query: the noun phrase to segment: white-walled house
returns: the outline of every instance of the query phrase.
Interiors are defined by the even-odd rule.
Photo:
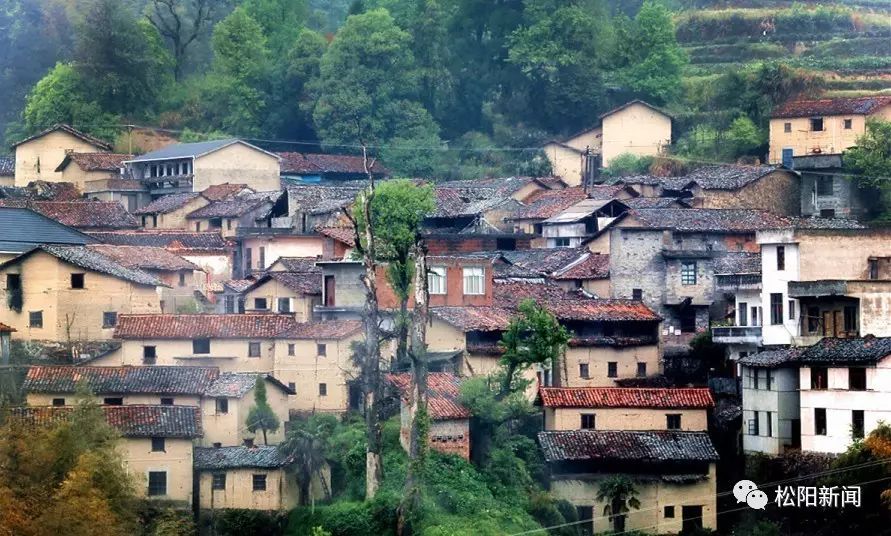
[[[741,368],[742,388],[743,431],[743,451],[748,452],[758,452],[770,455],[781,455],[786,449],[799,447],[801,438],[801,426],[799,406],[799,374],[795,358],[800,350],[793,348],[767,350],[741,357],[738,362]]]
[[[799,364],[801,431],[801,450],[831,453],[843,453],[855,438],[867,436],[882,421],[891,422],[891,337],[866,336],[861,338],[823,338],[816,344],[803,350],[796,359]]]
[[[762,341],[763,345],[790,345],[798,334],[798,307],[797,300],[789,300],[788,287],[790,281],[800,280],[799,265],[799,246],[794,240],[794,230],[790,229],[758,232],[757,237],[758,242],[761,246],[762,274],[761,305],[764,314],[762,329]]]
[[[762,282],[761,277],[761,257],[759,253],[741,252],[731,252],[715,260],[715,291],[733,297],[733,326],[717,326],[712,328],[712,337],[715,343],[727,344],[729,358],[736,360],[758,351],[762,341],[762,332],[763,310],[761,303]]]

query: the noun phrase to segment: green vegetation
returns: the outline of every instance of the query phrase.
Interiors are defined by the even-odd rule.
[[[878,218],[885,221],[891,221],[891,122],[872,119],[867,121],[866,132],[857,141],[857,146],[852,148],[846,153],[844,161],[846,168],[853,173],[858,175],[857,180],[860,187],[876,190],[879,194],[876,210]]]
[[[254,405],[250,408],[246,420],[245,425],[249,432],[254,433],[258,430],[262,432],[264,443],[268,445],[267,433],[276,431],[280,428],[281,423],[269,404],[267,399],[266,382],[263,376],[258,376],[255,383],[254,392]]]

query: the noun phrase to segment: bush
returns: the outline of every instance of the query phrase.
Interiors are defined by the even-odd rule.
[[[213,524],[214,531],[217,536],[243,536],[247,534],[254,536],[279,536],[283,534],[287,519],[286,515],[275,512],[268,512],[255,510],[235,509],[225,509],[214,512],[212,518],[208,520]]]
[[[650,165],[653,163],[654,158],[651,156],[639,156],[628,153],[624,153],[613,158],[608,167],[603,170],[604,175],[610,177],[616,177],[645,174],[648,173]]]

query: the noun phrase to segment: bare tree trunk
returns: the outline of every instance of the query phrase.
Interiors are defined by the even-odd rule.
[[[397,534],[404,536],[413,534],[413,515],[420,510],[421,503],[421,490],[428,446],[429,425],[427,384],[428,376],[428,366],[426,352],[426,328],[429,320],[426,251],[423,244],[419,242],[414,249],[415,272],[414,277],[414,304],[412,316],[411,342],[408,353],[411,364],[411,396],[409,401],[412,418],[409,442],[409,464],[406,476],[404,500],[398,509]]]

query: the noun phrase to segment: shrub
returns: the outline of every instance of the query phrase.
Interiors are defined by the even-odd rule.
[[[215,511],[212,521],[216,536],[243,536],[247,534],[254,536],[279,536],[283,534],[287,516],[274,512],[268,512],[255,510],[235,509],[227,509]]]
[[[624,153],[613,158],[608,167],[603,170],[603,174],[609,177],[615,177],[644,174],[648,172],[650,166],[653,162],[653,156],[639,156],[628,153]]]

